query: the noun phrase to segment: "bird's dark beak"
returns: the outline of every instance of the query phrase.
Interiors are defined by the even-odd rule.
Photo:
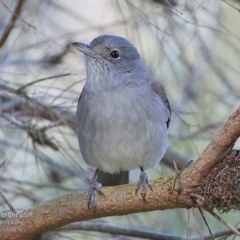
[[[79,42],[73,42],[72,45],[74,47],[85,55],[92,57],[95,57],[95,52],[92,50],[90,45],[85,43]]]

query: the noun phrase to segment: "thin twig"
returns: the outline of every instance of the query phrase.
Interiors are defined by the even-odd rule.
[[[174,179],[173,184],[173,190],[178,192],[178,189],[175,188],[176,182],[176,181],[184,170],[194,161],[192,159],[186,166],[177,173],[177,175]]]
[[[214,238],[210,228],[205,217],[201,208],[200,207],[198,208],[205,223],[211,236],[212,236],[212,239],[214,240]]]
[[[43,81],[52,79],[56,78],[63,77],[71,75],[71,73],[67,73],[63,74],[60,74],[48,77],[42,78],[39,79],[26,84],[22,86],[18,89],[15,91],[18,93],[22,92],[23,90],[24,89],[29,86]]]
[[[19,0],[15,8],[14,12],[13,12],[10,20],[6,27],[5,31],[4,31],[1,39],[0,40],[0,49],[3,46],[9,35],[14,26],[15,23],[20,14],[21,10],[22,7],[25,0]]]
[[[169,240],[184,240],[187,238],[180,237],[175,235],[158,232],[153,231],[136,229],[125,227],[121,227],[104,224],[100,223],[92,222],[80,222],[76,223],[70,224],[60,228],[55,229],[54,231],[65,231],[80,230],[91,231],[102,232],[116,235],[120,235],[134,237],[145,239]]]
[[[207,235],[203,236],[203,239],[205,240],[209,240],[213,238],[211,237],[213,236],[214,238],[226,237],[234,234],[232,230],[223,230],[225,231],[221,231],[211,234],[213,235]],[[240,228],[237,228],[238,231],[240,231]]]
[[[173,160],[174,168],[177,173],[179,173],[180,172],[177,166],[176,161]]]
[[[234,227],[223,219],[218,215],[210,209],[208,207],[204,207],[204,211],[205,210],[217,219],[227,227],[233,232],[237,235],[240,236],[240,232]]]
[[[13,206],[12,205],[1,191],[0,190],[0,194],[2,198],[9,208],[13,213],[17,213],[16,212]]]
[[[236,10],[240,13],[240,9],[236,7],[230,3],[224,0],[222,0],[222,1],[231,7]]]
[[[196,215],[193,207],[192,210],[195,224],[196,226],[196,231],[200,234],[198,236],[198,240],[203,240],[201,229],[197,218],[196,219]]]

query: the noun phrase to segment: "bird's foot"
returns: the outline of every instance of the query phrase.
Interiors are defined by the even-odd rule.
[[[136,195],[140,188],[141,185],[142,187],[142,194],[141,192],[143,199],[144,203],[145,202],[147,193],[147,187],[148,187],[153,191],[152,187],[150,183],[150,179],[149,178],[145,172],[142,167],[140,168],[141,172],[137,186],[136,190],[135,191],[135,195]]]
[[[96,210],[96,206],[95,195],[94,191],[96,191],[99,195],[104,196],[103,192],[99,189],[102,187],[102,184],[97,182],[97,178],[98,168],[95,173],[93,178],[90,183],[88,193],[88,200],[87,198],[88,209],[93,209],[94,211]]]

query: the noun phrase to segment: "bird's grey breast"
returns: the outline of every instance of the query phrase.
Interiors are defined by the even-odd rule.
[[[77,113],[78,117],[78,132],[80,148],[84,159],[89,165],[99,168],[111,173],[123,170],[129,170],[137,168],[142,165],[145,168],[154,167],[162,158],[167,146],[167,135],[166,116],[162,113],[166,110],[163,101],[158,97],[152,94],[149,94],[145,91],[150,91],[147,83],[146,86],[126,87],[119,88],[115,90],[103,91],[90,91],[85,87],[79,100]]]

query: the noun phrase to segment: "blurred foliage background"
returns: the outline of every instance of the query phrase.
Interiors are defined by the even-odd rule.
[[[127,38],[137,47],[151,72],[165,87],[173,112],[173,116],[170,128],[169,150],[171,163],[167,165],[162,163],[154,170],[147,171],[152,179],[175,172],[172,161],[196,159],[200,153],[233,111],[239,106],[240,98],[240,6],[239,1],[167,0],[103,0],[99,1],[89,0],[45,0],[0,0],[0,179],[0,213],[13,208],[18,212],[71,191],[87,188],[89,179],[93,172],[84,162],[80,154],[76,133],[76,118],[75,114],[77,101],[85,81],[85,69],[83,56],[69,45],[74,41],[90,42],[95,37],[105,34],[119,35]],[[93,220],[96,222],[175,234],[181,236],[201,236],[209,233],[197,209],[175,209]],[[92,239],[114,238],[125,239],[125,237],[82,231],[60,232],[44,234],[46,239],[76,239],[82,237]],[[226,227],[205,212],[206,218],[213,232],[220,231]],[[220,215],[233,225],[238,224],[238,213],[231,212]],[[131,182],[138,181],[138,170],[133,170],[130,176]],[[240,148],[240,143],[236,143],[236,148]],[[19,15],[18,19],[13,18]]]

